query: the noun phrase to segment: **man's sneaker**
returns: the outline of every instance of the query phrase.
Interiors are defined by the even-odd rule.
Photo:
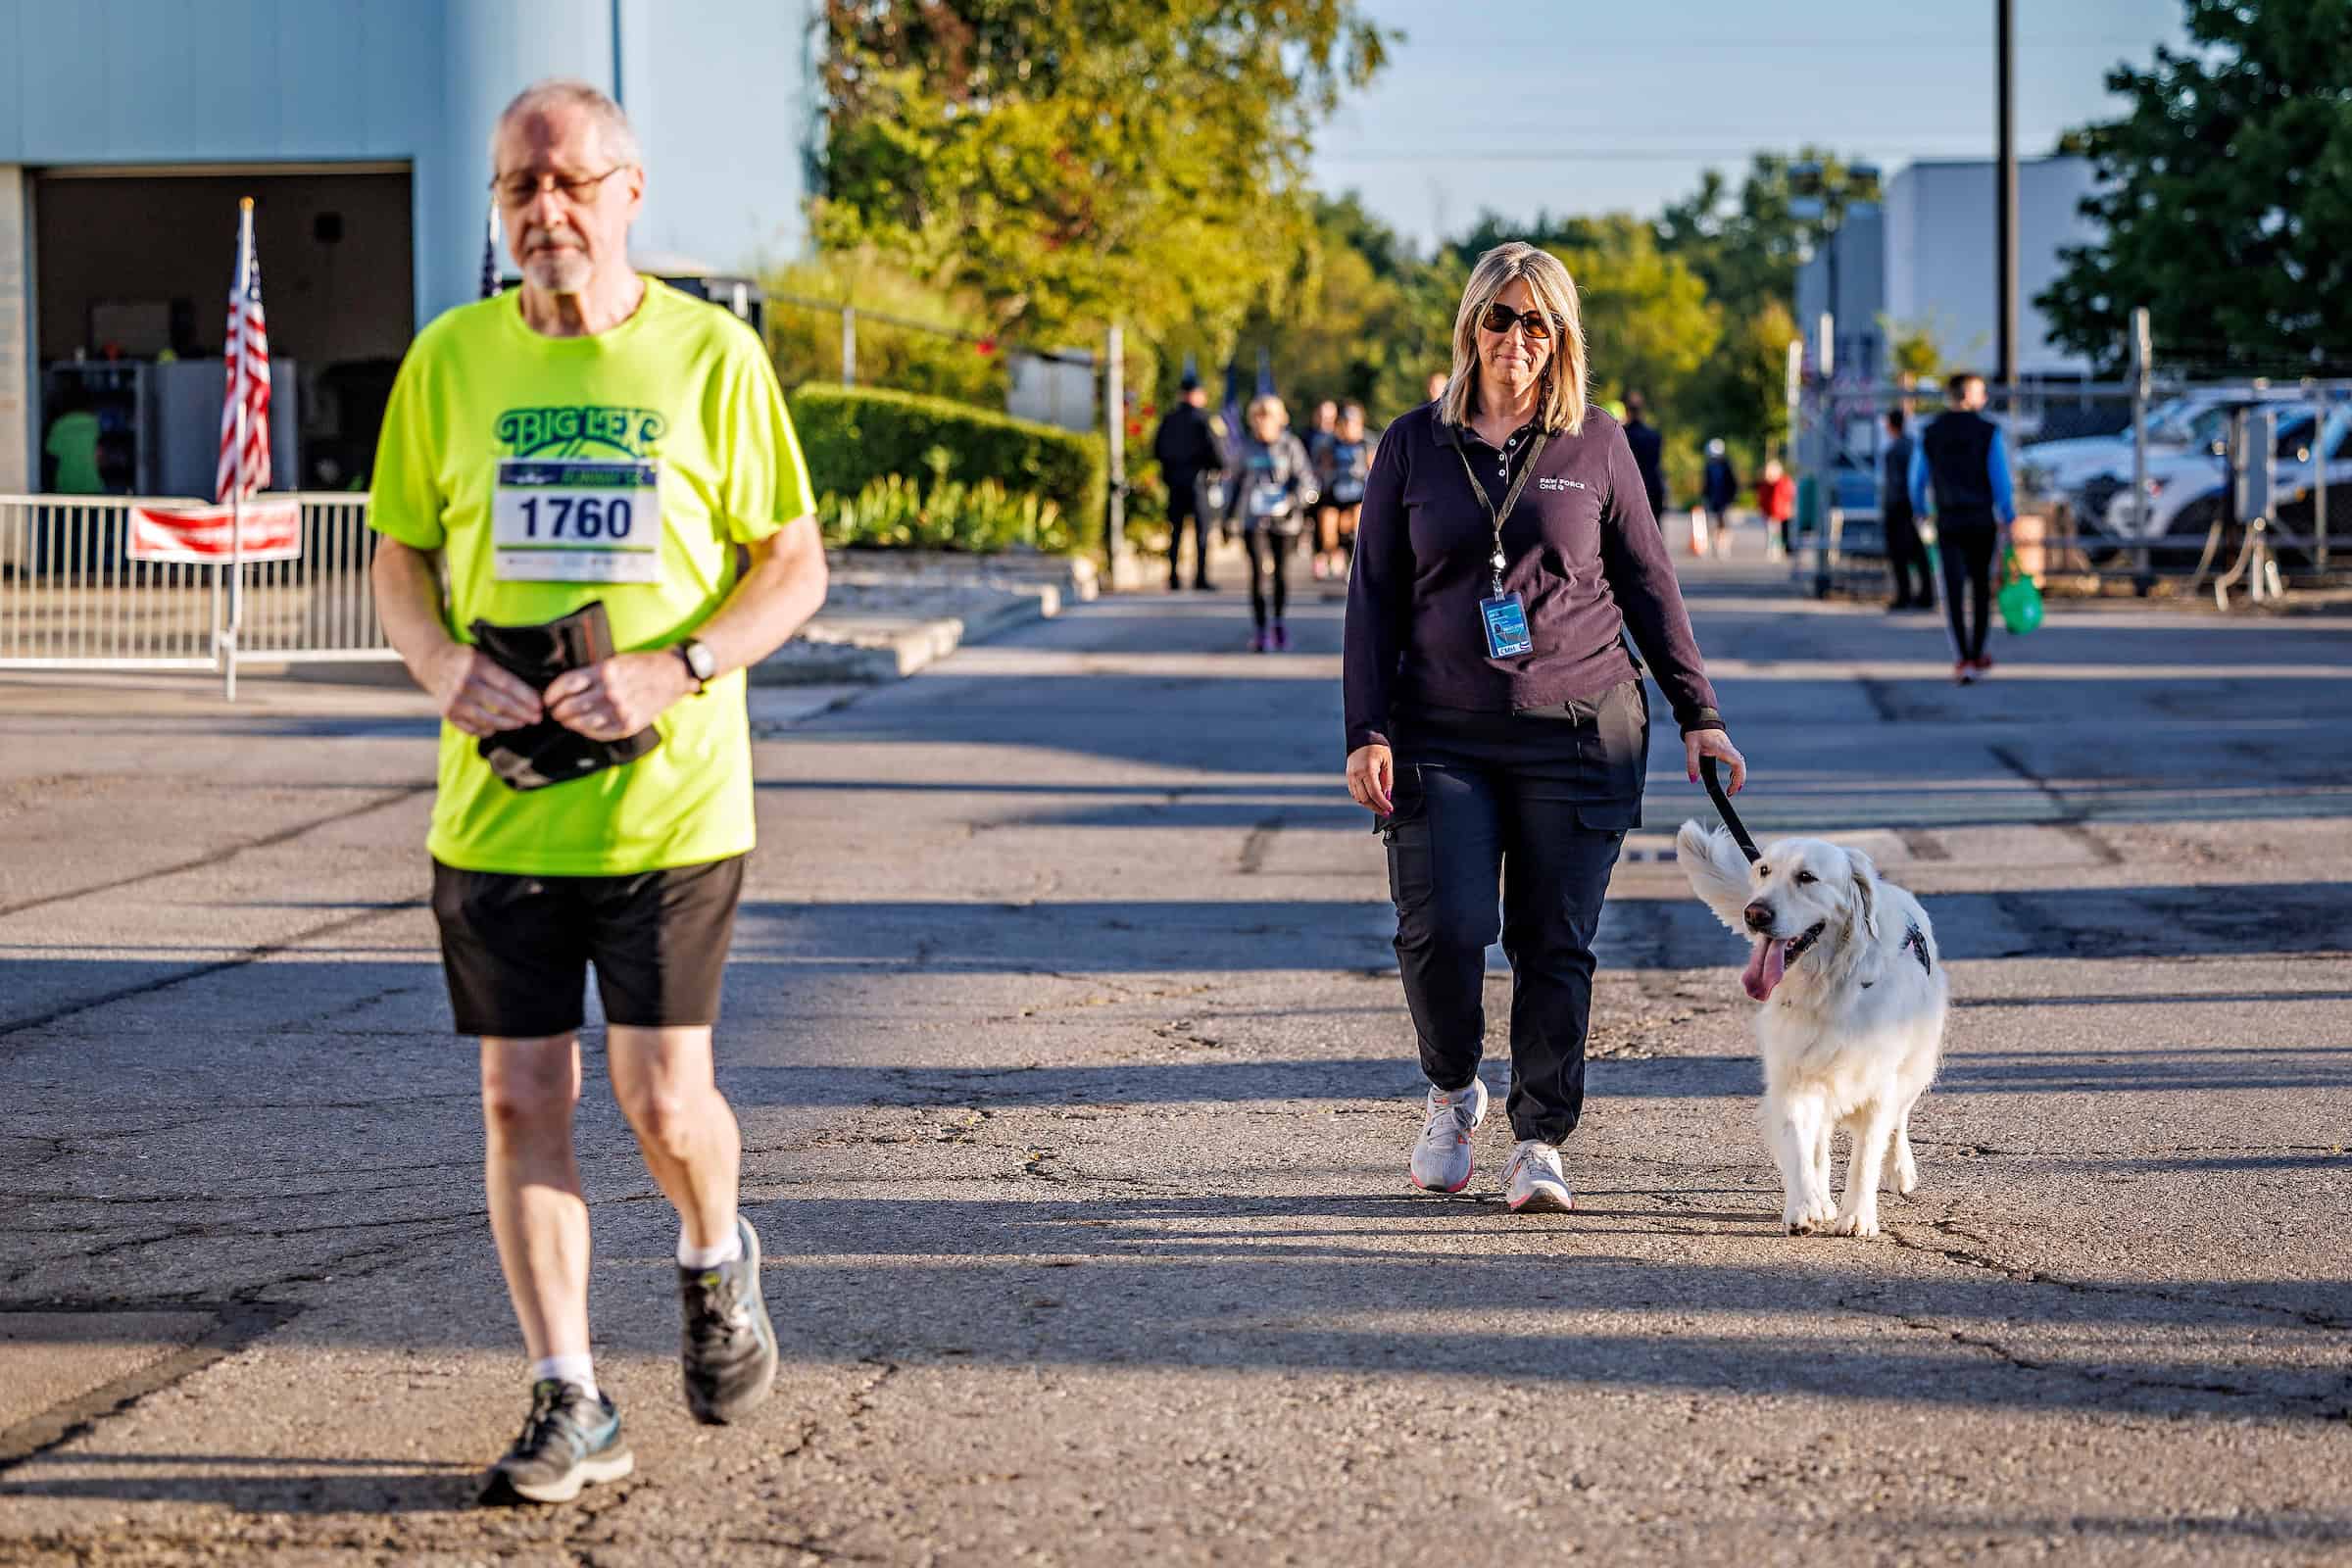
[[[623,1439],[619,1416],[609,1395],[592,1397],[576,1384],[545,1378],[534,1385],[532,1410],[514,1446],[485,1476],[479,1499],[486,1504],[558,1503],[572,1500],[586,1484],[615,1481],[633,1472],[633,1456]]]
[[[1263,627],[1252,632],[1249,650],[1253,654],[1262,654],[1267,652],[1269,644],[1268,633]]]
[[[1280,652],[1287,651],[1290,645],[1286,625],[1279,620],[1272,625],[1271,644],[1273,651]]]
[[[1420,1190],[1456,1195],[1467,1187],[1473,1170],[1472,1135],[1488,1111],[1489,1096],[1484,1084],[1474,1079],[1471,1085],[1450,1094],[1432,1088],[1427,1095],[1425,1126],[1411,1153],[1409,1164],[1410,1179]]]
[[[750,1223],[739,1216],[737,1223],[743,1249],[741,1257],[710,1269],[680,1269],[683,1381],[687,1402],[694,1418],[707,1424],[725,1424],[740,1417],[762,1401],[771,1391],[779,1358],[773,1328],[764,1305],[760,1277],[760,1253],[758,1237]]]
[[[1573,1208],[1573,1197],[1560,1165],[1556,1147],[1533,1139],[1519,1142],[1504,1177],[1508,1206],[1515,1212],[1567,1212]]]

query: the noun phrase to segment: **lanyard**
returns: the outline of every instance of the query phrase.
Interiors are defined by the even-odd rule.
[[[1512,514],[1548,439],[1548,432],[1540,430],[1531,444],[1527,455],[1498,511],[1473,469],[1466,452],[1457,444],[1456,449],[1472,491],[1488,514],[1493,527],[1493,551],[1490,564],[1493,570],[1494,597],[1502,598],[1502,571],[1507,564],[1502,548],[1501,537],[1505,519]]]

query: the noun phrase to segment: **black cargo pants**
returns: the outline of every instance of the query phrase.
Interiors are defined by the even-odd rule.
[[[1511,1088],[1505,1107],[1516,1138],[1564,1143],[1581,1116],[1594,958],[1592,945],[1608,880],[1627,830],[1638,825],[1648,740],[1648,705],[1638,677],[1596,698],[1503,715],[1416,709],[1392,723],[1396,768],[1394,814],[1381,819],[1397,920],[1396,948],[1424,1071],[1433,1085],[1447,1093],[1469,1085],[1484,1054],[1486,950],[1498,936],[1512,971]]]

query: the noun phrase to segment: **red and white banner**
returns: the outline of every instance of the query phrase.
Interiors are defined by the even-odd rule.
[[[232,558],[232,508],[218,506],[171,509],[137,506],[129,508],[128,559],[137,562],[228,565]],[[255,498],[243,507],[243,558],[247,563],[300,559],[302,542],[301,509],[297,499]]]

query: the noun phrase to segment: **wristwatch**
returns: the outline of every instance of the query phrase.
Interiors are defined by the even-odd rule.
[[[716,674],[716,659],[705,644],[691,637],[673,647],[696,683],[697,696],[703,694]]]

